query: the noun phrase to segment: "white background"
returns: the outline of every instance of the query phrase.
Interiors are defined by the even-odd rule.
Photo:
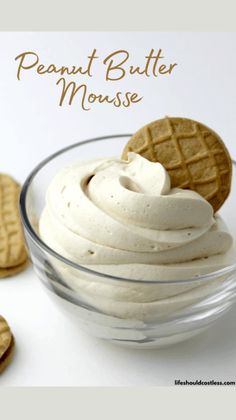
[[[94,136],[134,131],[147,122],[165,115],[190,117],[206,123],[222,136],[232,155],[236,159],[235,132],[236,109],[235,54],[236,34],[224,33],[129,33],[0,33],[0,172],[8,172],[22,182],[35,165],[46,156],[65,145]],[[15,277],[0,281],[0,313],[8,319],[16,337],[17,349],[15,360],[0,378],[0,385],[172,385],[175,379],[203,379],[234,380],[236,371],[236,359],[235,308],[206,333],[190,341],[170,348],[157,351],[126,350],[86,336],[67,320],[51,302],[30,267],[26,272]],[[86,57],[95,47],[100,58],[94,69],[94,76],[90,79],[79,77],[74,79],[79,84],[87,82],[90,90],[99,93],[111,93],[130,90],[139,92],[145,98],[139,104],[135,104],[128,109],[116,108],[110,105],[94,105],[90,111],[82,111],[79,100],[70,107],[58,107],[59,89],[56,85],[57,75],[38,76],[34,70],[23,72],[21,82],[16,79],[17,62],[13,58],[25,51],[36,51],[42,64],[73,65],[86,64]],[[130,65],[141,65],[151,48],[163,50],[165,63],[177,62],[178,66],[170,76],[162,76],[155,79],[138,76],[128,77],[119,82],[105,82],[102,61],[108,54],[117,49],[127,49],[130,54]],[[236,232],[235,222],[233,218],[235,203],[233,194],[222,212],[231,228]]]

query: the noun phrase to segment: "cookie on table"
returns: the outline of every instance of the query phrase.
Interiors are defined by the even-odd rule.
[[[12,359],[14,352],[15,344],[13,335],[7,322],[1,315],[0,318],[0,373],[8,366]]]
[[[204,197],[212,206],[215,212],[220,208],[230,193],[232,173],[232,162],[228,151],[224,143],[217,133],[208,127],[199,122],[187,118],[165,117],[165,118],[154,121],[138,130],[130,139],[123,150],[122,159],[128,159],[128,152],[135,152],[152,161],[161,163],[169,173],[172,187],[176,187],[194,190]]]
[[[0,278],[13,275],[21,271],[26,267],[27,255],[19,212],[18,203],[20,188],[19,184],[11,177],[5,174],[0,174]]]
[[[15,275],[25,270],[29,264],[29,260],[26,260],[26,261],[19,265],[13,267],[9,267],[3,268],[0,267],[0,278],[10,277]]]

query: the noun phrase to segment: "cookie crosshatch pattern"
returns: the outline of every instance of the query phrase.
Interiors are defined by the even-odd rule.
[[[24,243],[23,233],[19,214],[18,203],[20,188],[19,184],[7,175],[0,174],[0,278],[3,277],[15,274],[24,269],[27,255]]]
[[[170,176],[172,187],[176,187],[194,190],[204,197],[213,207],[216,212],[220,208],[229,194],[230,190],[232,171],[232,166],[230,156],[223,142],[217,134],[209,128],[198,122],[184,118],[172,118],[166,117],[166,118],[155,121],[145,126],[132,136],[123,151],[122,158],[126,159],[130,151],[140,154],[151,161],[156,161],[161,163],[167,170]]]

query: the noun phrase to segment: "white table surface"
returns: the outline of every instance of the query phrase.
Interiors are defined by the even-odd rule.
[[[1,65],[0,70],[0,172],[8,172],[22,182],[35,164],[52,152],[73,142],[94,136],[122,132],[132,132],[145,123],[166,114],[192,117],[207,123],[222,135],[232,154],[236,158],[235,135],[235,110],[236,90],[234,74],[235,60],[232,50],[236,37],[231,34],[152,34],[78,34],[74,33],[60,34],[2,34],[0,38]],[[83,333],[70,322],[49,299],[31,267],[16,277],[0,280],[0,312],[9,322],[16,338],[17,348],[14,360],[0,377],[1,386],[64,386],[173,385],[175,379],[236,380],[236,332],[235,328],[236,304],[228,313],[206,332],[187,342],[163,350],[137,350],[125,349],[90,337]],[[132,82],[133,86],[145,94],[145,101],[138,106],[125,110],[115,110],[108,106],[99,106],[88,112],[82,112],[78,105],[71,108],[59,108],[56,104],[55,86],[50,79],[38,79],[28,73],[20,83],[16,79],[16,65],[13,58],[22,51],[37,50],[43,59],[61,63],[74,62],[78,52],[85,55],[94,47],[107,52],[120,48],[129,48],[138,62],[144,52],[154,46],[164,48],[167,56],[179,62],[179,71],[168,81],[153,81],[141,80]],[[236,202],[235,188],[222,212],[231,230],[236,234],[235,208]],[[224,51],[225,72],[219,65],[219,51]],[[99,90],[104,90],[106,86],[99,78]],[[127,89],[128,85],[124,82],[122,88]]]

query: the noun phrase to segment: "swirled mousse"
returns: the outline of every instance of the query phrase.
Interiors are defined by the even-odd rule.
[[[59,172],[50,183],[46,196],[46,204],[41,216],[39,226],[39,233],[44,242],[57,252],[69,260],[99,272],[131,280],[130,282],[118,282],[114,279],[103,279],[75,274],[75,270],[67,271],[67,281],[71,287],[86,295],[86,299],[100,309],[122,317],[133,315],[132,310],[147,312],[165,304],[168,299],[174,300],[179,308],[185,300],[193,299],[197,289],[206,287],[195,283],[169,286],[168,280],[181,280],[193,278],[222,268],[234,262],[233,240],[220,216],[213,214],[213,207],[195,191],[171,188],[169,175],[161,164],[148,161],[136,153],[129,153],[129,161],[112,158],[100,159],[76,163],[66,167]],[[164,283],[158,286],[152,281],[159,280]],[[144,280],[141,283],[132,280]],[[173,306],[169,300],[168,307]]]

